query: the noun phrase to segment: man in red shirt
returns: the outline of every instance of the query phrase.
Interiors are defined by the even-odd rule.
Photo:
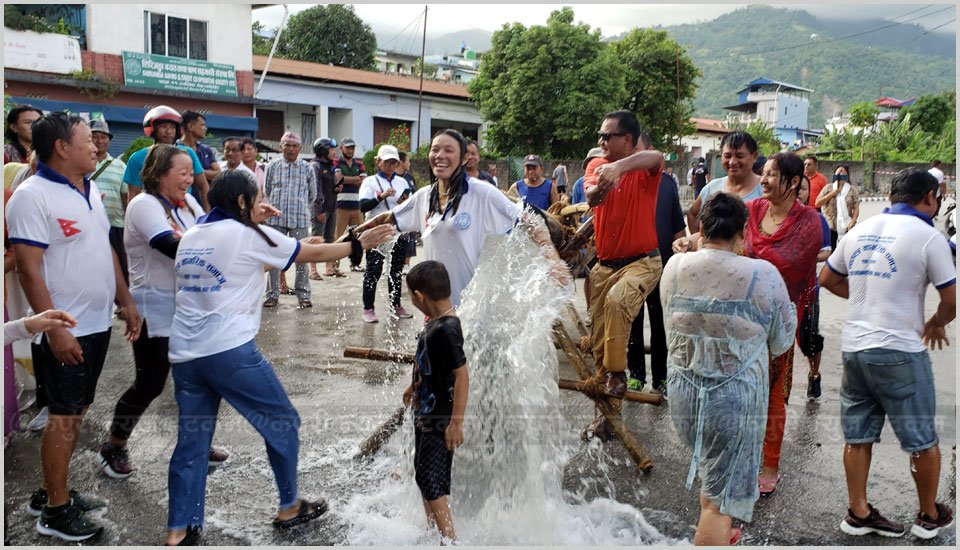
[[[808,156],[804,161],[804,175],[810,180],[810,194],[811,198],[808,201],[808,206],[815,207],[815,201],[820,192],[827,183],[826,178],[818,172],[818,160],[813,156]]]
[[[646,298],[658,283],[662,269],[655,224],[656,203],[663,164],[662,154],[655,150],[635,152],[640,134],[639,122],[631,111],[620,110],[605,115],[598,135],[602,156],[591,160],[587,167],[584,183],[586,199],[594,211],[595,244],[599,262],[590,272],[591,298],[592,342],[598,381],[604,385],[609,393],[621,396],[626,392],[626,354],[632,324]],[[604,419],[593,426],[595,435],[612,432]],[[618,398],[611,402],[618,408],[621,404]]]

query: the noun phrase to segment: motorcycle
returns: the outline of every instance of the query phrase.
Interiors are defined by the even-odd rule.
[[[945,212],[944,231],[952,250],[955,262],[956,264],[956,213],[957,203],[955,202],[948,206]]]

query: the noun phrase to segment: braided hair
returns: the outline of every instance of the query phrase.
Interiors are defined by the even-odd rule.
[[[173,161],[176,156],[183,155],[189,155],[185,150],[175,146],[166,144],[156,144],[150,147],[144,160],[144,164],[140,174],[143,192],[160,198],[159,187],[159,179],[173,168]],[[160,200],[168,220],[175,223],[168,201]],[[188,202],[184,201],[184,206],[195,218],[196,214]]]
[[[258,224],[252,221],[251,215],[259,190],[256,180],[247,173],[240,170],[229,170],[218,175],[214,180],[207,194],[207,198],[211,208],[219,208],[244,225],[254,230],[272,247],[277,246],[262,229]],[[238,200],[241,195],[244,199],[244,207],[240,207]]]
[[[448,203],[452,204],[453,213],[457,212],[464,190],[467,186],[467,177],[464,166],[465,159],[467,152],[467,141],[461,133],[453,129],[446,129],[435,134],[434,139],[442,135],[447,135],[456,140],[460,149],[459,161],[448,183]],[[430,197],[428,214],[437,213],[443,215],[440,203],[438,179],[433,172],[432,168],[429,168],[431,185]]]

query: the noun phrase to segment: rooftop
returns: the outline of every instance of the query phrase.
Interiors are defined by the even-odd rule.
[[[766,85],[779,86],[785,89],[802,91],[807,92],[813,92],[813,90],[788,83],[760,77],[751,82],[745,83],[744,88],[738,91],[738,93],[748,89],[753,86],[762,86]]]
[[[725,125],[724,121],[720,120],[691,117],[691,122],[695,123],[697,132],[727,133],[729,130]]]

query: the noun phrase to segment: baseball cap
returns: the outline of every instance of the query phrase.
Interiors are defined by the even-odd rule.
[[[341,141],[340,147],[352,147],[356,145],[356,144],[353,138],[349,137],[344,137]]]
[[[588,153],[582,164],[582,169],[586,169],[587,164],[594,158],[601,157],[602,155],[602,149],[599,147],[593,147]]]
[[[524,166],[528,166],[533,165],[542,167],[542,162],[539,156],[535,155],[536,154],[532,154],[525,157],[524,162]]]
[[[90,122],[90,128],[92,132],[99,132],[103,133],[107,135],[112,139],[114,135],[110,133],[108,125],[106,121],[102,119],[98,119]]]
[[[301,144],[301,138],[299,132],[290,131],[286,131],[282,136],[280,142],[283,143],[287,142],[292,143],[299,145]]]
[[[385,144],[380,147],[376,156],[376,158],[382,161],[387,160],[395,160],[399,161],[398,149],[394,146]]]

